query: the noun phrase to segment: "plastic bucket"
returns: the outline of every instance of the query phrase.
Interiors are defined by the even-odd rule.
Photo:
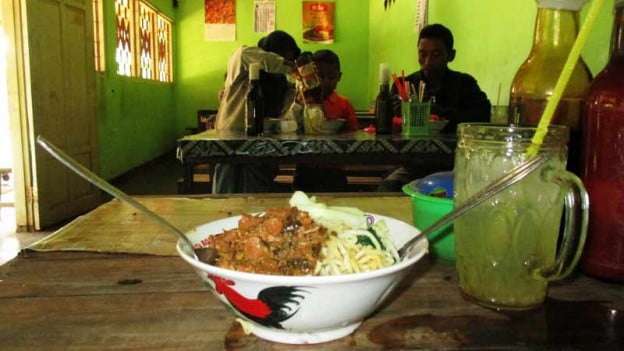
[[[411,199],[412,217],[415,226],[420,229],[424,229],[452,210],[454,204],[453,199],[425,195],[417,190],[416,184],[417,180],[403,186],[402,190],[405,194],[409,195]],[[432,254],[445,260],[454,261],[455,257],[453,227],[450,223],[449,225],[428,235],[427,237],[429,241]]]

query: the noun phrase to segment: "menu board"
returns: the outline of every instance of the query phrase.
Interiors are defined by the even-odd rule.
[[[210,41],[234,41],[236,38],[236,18],[235,14],[236,8],[236,0],[205,0],[205,40]]]
[[[303,42],[329,44],[334,42],[335,16],[335,2],[331,1],[303,1],[302,7]]]

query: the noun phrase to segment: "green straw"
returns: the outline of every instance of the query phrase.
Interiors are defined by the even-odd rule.
[[[552,96],[548,101],[539,123],[531,144],[528,148],[526,153],[528,157],[536,156],[546,134],[551,121],[565,89],[570,79],[572,73],[590,33],[598,15],[600,10],[606,0],[593,0],[590,9],[570,52],[559,78],[555,86]]]

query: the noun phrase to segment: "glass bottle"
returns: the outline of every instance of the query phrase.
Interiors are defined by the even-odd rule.
[[[317,134],[321,133],[322,125],[325,119],[323,108],[322,88],[319,73],[310,53],[303,53],[297,58],[296,63],[304,102],[303,115],[303,120],[304,133],[309,134]]]
[[[304,96],[305,101],[308,103],[321,103],[321,83],[317,67],[312,59],[312,55],[309,53],[303,53],[297,58],[296,62],[298,75],[299,75]]]
[[[617,0],[615,10],[615,20],[612,39],[610,60],[606,67],[596,78],[592,85],[587,101],[587,114],[584,120],[583,157],[584,162],[583,176],[590,198],[590,211],[589,234],[582,262],[583,270],[590,275],[606,279],[624,281],[624,142],[621,138],[624,134],[624,0]]]
[[[251,63],[249,66],[249,88],[246,99],[246,108],[245,131],[248,136],[255,136],[261,134],[263,130],[264,117],[265,113],[264,99],[260,83],[260,71],[261,65],[258,63]]]
[[[376,98],[375,109],[375,118],[376,134],[388,134],[392,132],[392,127],[393,109],[391,96],[389,87],[390,75],[388,65],[384,63],[380,64],[379,79],[380,85],[378,94]]]
[[[556,83],[578,33],[578,12],[586,0],[537,0],[538,8],[535,25],[533,46],[528,57],[516,73],[511,88],[509,112],[510,123],[525,125],[537,125],[548,100],[552,94]],[[580,123],[583,110],[583,104],[591,82],[591,75],[586,65],[581,58],[576,65],[551,123],[565,125],[570,128],[569,163],[569,169],[578,173],[579,167],[580,142],[581,138],[581,127]]]

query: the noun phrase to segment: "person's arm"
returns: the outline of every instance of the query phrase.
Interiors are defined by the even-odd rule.
[[[449,120],[449,124],[444,128],[442,132],[447,133],[451,133],[455,132],[457,125],[464,122],[490,122],[491,107],[490,103],[486,95],[479,87],[475,79],[468,75],[462,75],[457,91],[459,102],[456,107],[446,106],[432,106],[432,113],[436,114]]]
[[[393,80],[389,83],[391,84],[390,93],[391,91],[391,96],[393,111],[393,116],[402,116],[401,105],[401,100],[396,87]],[[418,73],[413,73],[404,78],[410,85],[414,86],[418,86],[419,79],[418,78]]]
[[[283,106],[282,110],[280,114],[280,118],[287,118],[291,110],[294,105],[302,105],[297,100],[298,92],[295,86],[289,83],[288,89],[284,95]]]
[[[356,114],[354,109],[351,103],[346,98],[344,99],[345,105],[343,109],[344,118],[346,119],[347,129],[350,131],[356,131],[358,128],[358,122]]]
[[[250,63],[260,62],[263,70],[268,73],[286,74],[291,72],[293,68],[292,64],[284,60],[284,58],[272,52],[268,52],[256,47],[248,47],[243,52],[242,59],[243,63],[247,68]]]

